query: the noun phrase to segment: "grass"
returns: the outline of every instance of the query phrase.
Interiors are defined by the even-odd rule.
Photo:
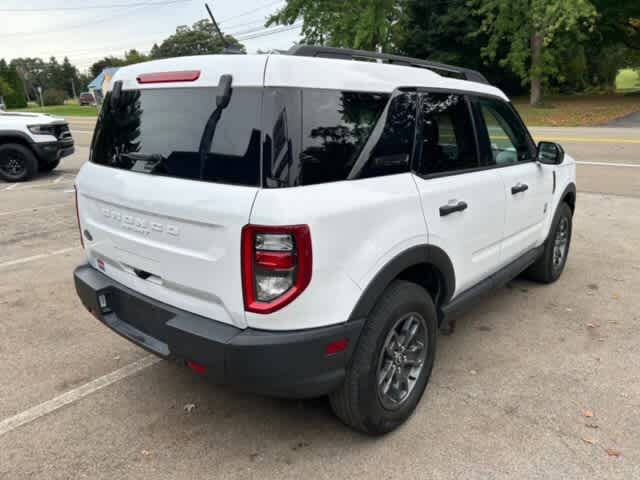
[[[18,112],[34,112],[45,113],[59,116],[80,117],[96,117],[98,112],[96,108],[92,106],[81,106],[77,104],[66,104],[64,105],[39,107],[41,106],[31,105],[25,108],[12,110]]]
[[[514,100],[514,104],[528,126],[591,126],[604,125],[618,118],[640,111],[640,95],[619,94],[591,95],[552,96],[544,97],[544,105],[539,107],[533,107],[528,104],[528,98],[518,98]]]
[[[618,74],[616,78],[616,87],[619,91],[632,90],[640,90],[640,70],[622,69]]]

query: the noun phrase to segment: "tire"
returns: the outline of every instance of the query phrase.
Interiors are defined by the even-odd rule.
[[[435,354],[437,330],[437,319],[434,305],[427,291],[417,284],[404,281],[394,281],[382,294],[366,322],[346,373],[343,385],[329,397],[333,411],[345,424],[359,431],[372,435],[381,435],[392,431],[408,419],[414,411],[423,394],[432,370]],[[417,325],[415,334],[402,354],[397,350],[407,337],[401,335],[407,325]],[[400,372],[412,372],[403,383],[397,382]],[[402,355],[409,358],[410,362],[396,370],[403,362]],[[387,395],[382,393],[383,388],[378,386],[381,378],[380,386],[388,384]],[[422,366],[419,370],[415,362],[422,360]],[[423,342],[422,351],[416,341]],[[395,352],[393,358],[389,351]]]
[[[52,162],[41,162],[39,166],[39,170],[42,172],[49,172],[55,169],[60,163],[60,159],[58,159]]]
[[[546,240],[543,253],[537,261],[525,272],[525,276],[530,279],[538,282],[547,284],[555,282],[561,275],[564,269],[568,257],[572,231],[572,213],[571,209],[567,203],[562,202],[559,206],[550,231],[550,234]]]
[[[38,162],[32,151],[28,148],[19,144],[5,144],[0,146],[0,178],[10,182],[19,182],[28,180],[35,176],[38,172]]]

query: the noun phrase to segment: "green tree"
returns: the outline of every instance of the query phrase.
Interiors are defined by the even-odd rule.
[[[4,97],[7,108],[22,108],[27,106],[22,80],[20,78],[15,67],[9,66],[6,70],[4,77],[5,87],[8,93]]]
[[[90,68],[90,72],[93,79],[100,75],[105,68],[114,67],[119,67],[125,65],[124,59],[110,55],[103,58],[92,64]]]
[[[160,45],[154,44],[149,55],[153,59],[184,56],[221,53],[224,48],[222,41],[215,32],[213,25],[210,21],[204,19],[194,23],[191,27],[184,25],[176,28],[176,33],[162,41]],[[240,51],[244,51],[244,46],[237,41],[232,35],[225,35],[225,39],[228,45],[232,48]]]
[[[482,53],[491,61],[496,61],[499,51],[507,45],[505,57],[499,60],[499,64],[510,67],[524,82],[530,84],[530,102],[533,106],[542,102],[542,86],[554,72],[552,68],[554,57],[554,49],[557,45],[556,36],[570,34],[579,40],[593,30],[597,14],[595,7],[587,0],[474,0],[475,12],[483,19],[478,31],[488,36],[488,42]]]
[[[303,21],[302,33],[304,37],[304,43],[326,45],[371,50],[381,49],[385,51],[393,51],[393,37],[402,13],[402,7],[405,2],[401,0],[353,0],[347,3],[342,0],[287,0],[287,4],[275,14],[268,19],[266,26],[277,24],[290,25],[302,17]]]

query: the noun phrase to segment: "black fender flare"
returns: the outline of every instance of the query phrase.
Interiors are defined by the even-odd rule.
[[[440,271],[444,284],[444,290],[439,299],[441,303],[446,303],[451,297],[455,289],[455,274],[452,263],[448,255],[439,247],[425,244],[412,247],[399,254],[389,261],[375,276],[363,291],[350,316],[349,321],[357,320],[367,317],[382,293],[387,287],[401,272],[414,265],[425,264],[431,265]]]
[[[28,144],[34,144],[33,139],[27,134],[21,131],[17,130],[2,130],[0,133],[0,143],[7,138],[19,138]]]
[[[569,193],[573,194],[574,200],[577,196],[576,185],[572,182],[570,182],[565,188],[561,195],[558,203],[558,207],[561,202],[563,202]],[[575,208],[575,201],[573,206],[571,204],[571,208],[573,212]],[[556,208],[557,210],[557,205]]]

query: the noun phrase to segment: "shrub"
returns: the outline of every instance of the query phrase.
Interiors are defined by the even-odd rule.
[[[65,96],[65,92],[59,89],[52,88],[44,91],[42,95],[43,95],[43,101],[45,106],[62,105],[64,104]]]

